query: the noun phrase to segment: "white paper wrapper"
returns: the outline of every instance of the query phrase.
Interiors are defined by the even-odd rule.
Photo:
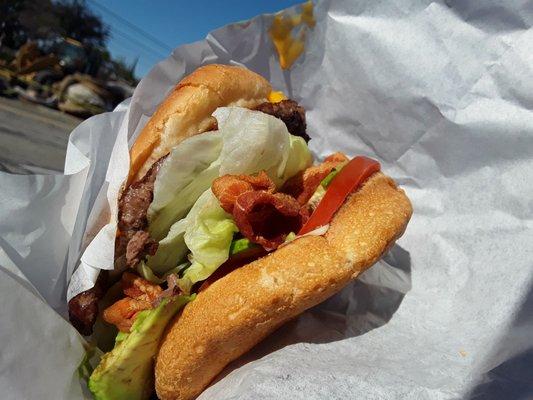
[[[180,47],[141,81],[131,101],[121,105],[117,111],[92,118],[73,131],[70,140],[64,176],[0,176],[0,293],[4,306],[0,308],[0,391],[9,398],[82,398],[82,391],[74,373],[84,353],[79,336],[36,296],[40,296],[56,311],[65,313],[67,285],[88,243],[98,233],[69,287],[69,297],[89,287],[97,275],[94,267],[111,268],[117,191],[128,167],[127,147],[177,80],[201,65],[214,62],[245,65],[261,74],[306,108],[312,150],[319,156],[339,150],[351,155],[364,154],[379,159],[385,171],[403,185],[416,210],[405,234],[386,258],[333,298],[307,312],[228,367],[220,379],[201,395],[201,399],[407,398],[422,399],[489,398],[527,398],[533,395],[531,368],[533,364],[533,222],[533,111],[533,9],[529,2],[456,2],[438,3],[399,1],[320,2],[315,8],[316,26],[308,32],[305,52],[290,71],[281,71],[267,32],[273,17],[268,15],[213,31],[204,41]],[[103,232],[97,230],[111,220]]]

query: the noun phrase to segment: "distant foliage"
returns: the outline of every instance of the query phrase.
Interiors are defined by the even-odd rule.
[[[137,61],[129,65],[122,59],[116,60],[112,58],[106,48],[106,42],[110,35],[110,29],[97,15],[92,12],[83,0],[0,0],[0,50],[4,48],[17,49],[29,40],[46,40],[61,37],[72,38],[82,43],[88,54],[88,58],[93,57],[101,58],[110,69],[111,75],[121,78],[134,86],[137,82],[134,72]]]
[[[28,35],[23,25],[20,20],[20,15],[24,12],[26,0],[0,0],[0,46],[6,46],[12,48],[19,48],[26,40]]]
[[[60,0],[56,1],[46,0],[0,0],[0,6],[1,44],[13,48],[18,48],[29,39],[47,39],[55,36],[70,37],[88,45],[104,46],[109,35],[109,29],[86,5],[84,1],[76,0]]]
[[[137,63],[137,59],[130,65],[123,59],[119,59],[117,60],[113,60],[112,63],[114,67],[114,71],[117,77],[119,77],[123,79],[130,84],[134,86],[137,85],[138,81],[135,75],[134,71]]]
[[[99,17],[94,14],[86,7],[85,2],[77,0],[72,1],[62,0],[53,3],[53,14],[58,17],[60,21],[60,26],[63,36],[71,37],[85,44],[104,46],[109,35],[109,28],[101,21]]]

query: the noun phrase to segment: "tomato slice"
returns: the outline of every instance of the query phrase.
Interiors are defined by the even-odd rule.
[[[335,214],[342,205],[350,193],[354,191],[367,179],[373,174],[380,170],[380,164],[375,160],[362,156],[358,156],[349,161],[341,170],[333,180],[329,186],[324,196],[311,216],[298,233],[298,235],[303,235],[329,223]]]

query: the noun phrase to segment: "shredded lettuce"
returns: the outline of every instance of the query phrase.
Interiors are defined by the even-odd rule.
[[[320,185],[324,187],[325,188],[327,188],[338,173],[339,172],[335,169],[334,169],[321,181]]]
[[[139,273],[141,277],[151,282],[156,284],[160,284],[164,282],[166,280],[155,275],[151,268],[143,261],[142,261],[137,264],[136,269],[138,273]]]
[[[308,202],[308,205],[313,209],[315,209],[323,198],[325,194],[327,189],[332,182],[338,174],[347,163],[348,162],[343,162],[338,165],[322,180],[320,184],[317,188]]]
[[[157,216],[149,226],[149,230],[152,237],[157,240],[160,240],[168,234],[170,228],[174,222],[184,217],[201,194],[211,186],[212,181],[218,177],[218,165],[212,165],[197,175],[195,180],[181,190],[172,200]]]

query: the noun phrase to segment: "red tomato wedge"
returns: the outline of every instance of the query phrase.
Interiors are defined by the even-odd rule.
[[[335,214],[342,205],[350,193],[356,190],[367,179],[373,174],[380,170],[380,164],[375,160],[362,156],[358,156],[349,161],[342,169],[333,180],[327,190],[323,198],[311,216],[298,233],[298,235],[303,235],[329,223]]]

